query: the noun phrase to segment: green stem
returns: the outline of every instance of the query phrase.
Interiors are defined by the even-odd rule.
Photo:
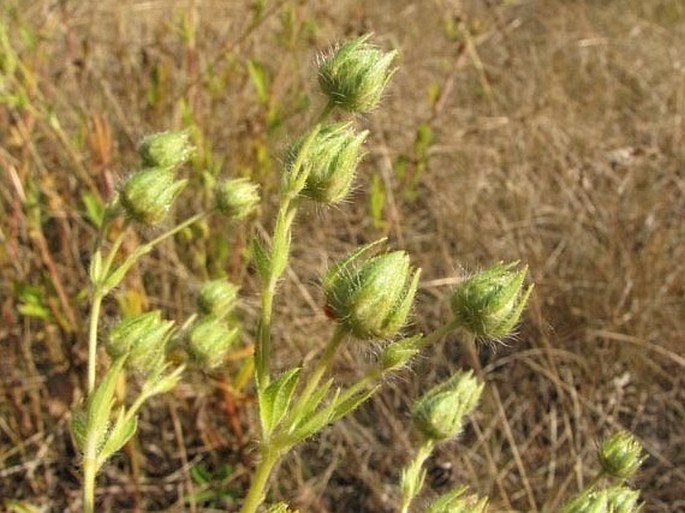
[[[91,308],[89,326],[88,351],[88,396],[92,393],[95,387],[96,369],[97,343],[97,337],[99,316],[103,297],[102,291],[97,284],[93,296]]]
[[[210,211],[204,211],[190,217],[178,225],[141,246],[143,248],[147,248],[145,252],[149,251],[152,247],[170,237],[181,231],[191,225],[201,220],[209,215]]]
[[[423,349],[439,340],[451,332],[456,330],[462,324],[457,320],[452,320],[452,321],[431,333],[425,336],[418,342],[417,346],[419,349]]]
[[[260,461],[256,469],[246,498],[240,513],[255,513],[257,509],[264,499],[265,491],[270,476],[274,466],[279,459],[280,453],[263,444],[261,457]]]
[[[97,440],[91,431],[87,435],[83,464],[84,473],[83,490],[83,513],[94,513],[95,480],[97,471]]]
[[[419,493],[423,484],[424,475],[423,472],[423,466],[425,462],[431,454],[435,446],[434,440],[426,439],[420,447],[414,459],[406,468],[402,476],[402,500],[400,513],[408,513],[410,504]]]
[[[258,324],[255,345],[255,373],[257,393],[261,394],[269,384],[270,380],[269,357],[270,353],[271,331],[273,304],[276,288],[280,275],[275,273],[272,264],[268,278],[264,280],[261,295],[261,317]],[[282,195],[279,207],[275,231],[271,241],[285,240],[289,238],[287,233],[279,233],[278,230],[290,230],[285,221],[291,201],[287,196]],[[274,248],[272,248],[272,263],[274,254]]]
[[[345,338],[347,334],[346,330],[338,326],[328,343],[324,352],[316,364],[302,392],[299,396],[284,425],[288,426],[300,420],[302,416],[304,408],[319,384],[324,374],[329,367],[333,357],[338,348]]]

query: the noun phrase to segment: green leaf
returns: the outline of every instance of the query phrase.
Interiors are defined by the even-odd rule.
[[[93,193],[87,191],[82,194],[81,198],[86,210],[86,213],[91,222],[97,227],[101,227],[104,218],[105,206],[101,199]]]
[[[109,419],[114,401],[114,396],[116,384],[119,376],[123,368],[126,358],[122,357],[117,359],[88,400],[87,427],[87,438],[94,437],[99,447],[104,440],[110,424]]]
[[[34,317],[47,321],[51,319],[52,315],[51,311],[45,302],[46,292],[40,287],[23,282],[14,282],[14,293],[19,302],[18,310],[23,316]]]
[[[99,248],[93,255],[92,259],[89,266],[89,276],[91,283],[95,284],[99,283],[102,277],[102,254]]]
[[[328,422],[334,422],[347,415],[353,411],[373,395],[380,389],[380,385],[379,385],[371,389],[341,401],[337,401],[333,409],[332,415]]]
[[[311,397],[307,404],[308,407],[302,417],[301,421],[294,425],[291,431],[293,443],[297,443],[305,439],[319,431],[329,424],[332,416],[334,412],[340,389],[337,389],[335,395],[329,404],[317,411],[317,407],[330,388],[333,380],[331,379],[327,384],[322,387],[325,393],[318,392]]]
[[[283,418],[290,404],[294,391],[299,379],[300,368],[294,368],[284,373],[276,380],[269,385],[259,397],[260,405],[260,416],[263,430],[266,436],[271,434]]]
[[[152,381],[149,377],[144,386],[144,390],[146,390],[147,397],[151,397],[151,396],[165,393],[171,391],[178,383],[181,379],[181,375],[185,369],[185,365],[181,365],[166,375],[161,375],[161,371]],[[165,366],[160,370],[164,371],[169,366]]]
[[[286,269],[290,250],[292,233],[291,226],[296,212],[293,208],[286,213],[281,212],[278,216],[274,232],[271,261],[272,265],[271,272],[271,277],[276,278],[280,277]]]
[[[103,288],[104,294],[108,292],[119,284],[133,265],[135,264],[140,257],[149,252],[152,248],[146,245],[138,248],[134,253],[130,254],[122,264],[108,275],[103,284]]]
[[[84,450],[87,434],[87,413],[82,406],[77,406],[72,413],[71,425],[71,429],[75,442],[79,449]]]
[[[125,418],[125,408],[121,407],[116,421],[113,428],[109,432],[105,442],[100,449],[97,460],[98,468],[113,454],[122,448],[130,439],[135,434],[137,427],[137,417],[135,416],[127,420]]]
[[[249,75],[255,87],[259,101],[263,104],[267,104],[269,97],[269,82],[268,73],[264,65],[253,59],[248,59],[247,64]]]
[[[41,509],[27,502],[9,499],[4,501],[4,505],[8,513],[40,513]]]
[[[258,274],[263,281],[266,281],[269,277],[271,273],[271,260],[269,255],[262,242],[255,238],[254,237],[252,246],[253,250],[253,257]]]

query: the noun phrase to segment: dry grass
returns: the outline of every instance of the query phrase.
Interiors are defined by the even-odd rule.
[[[260,20],[240,2],[154,0],[146,2],[61,2],[6,0],[0,8],[0,23],[7,35],[0,52],[0,384],[0,497],[29,501],[49,511],[79,511],[79,469],[68,431],[68,410],[82,394],[87,306],[86,265],[95,230],[85,213],[84,194],[107,196],[135,161],[135,142],[147,131],[192,125],[202,146],[194,168],[254,177],[273,193],[280,149],[305,124],[307,102],[317,103],[313,56],[330,42],[372,29],[383,46],[402,50],[401,69],[381,110],[361,121],[373,131],[358,193],[342,208],[301,216],[292,267],[278,303],[278,358],[284,364],[313,356],[312,338],[329,331],[316,282],[326,263],[360,242],[388,233],[394,246],[406,248],[425,272],[414,324],[420,329],[432,328],[447,315],[448,280],[500,258],[527,261],[537,290],[519,335],[506,346],[482,347],[478,360],[489,383],[488,395],[461,440],[441,448],[434,459],[426,497],[462,482],[493,498],[493,511],[552,511],[593,475],[595,441],[621,425],[635,432],[651,455],[633,484],[642,488],[646,513],[685,511],[685,345],[685,228],[685,8],[680,0],[546,1],[379,0],[372,2],[266,2]],[[97,493],[103,511],[228,511],[248,480],[255,421],[251,398],[222,394],[222,385],[238,368],[237,362],[224,378],[193,375],[189,383],[145,411],[138,441],[104,470]],[[285,461],[273,493],[310,512],[394,511],[398,473],[412,446],[407,414],[410,402],[434,380],[473,361],[452,336],[391,383],[377,399]],[[124,312],[157,306],[179,320],[193,308],[192,286],[224,271],[245,284],[245,319],[255,317],[254,279],[242,258],[245,233],[215,222],[190,232],[153,254],[105,308],[110,323]],[[338,363],[343,380],[355,376],[371,352],[354,346]],[[261,102],[247,71],[248,59],[264,64],[270,76],[268,96]],[[203,179],[196,178],[177,214],[190,212],[205,200]],[[373,181],[386,195],[382,215],[371,223],[368,192]],[[417,145],[417,129],[430,126],[431,143]],[[272,206],[265,206],[261,220],[268,225]]]

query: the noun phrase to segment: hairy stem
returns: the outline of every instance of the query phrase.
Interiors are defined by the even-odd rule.
[[[408,513],[410,504],[419,493],[423,484],[424,476],[423,466],[435,447],[434,441],[430,440],[425,440],[419,448],[415,457],[409,465],[405,469],[402,474],[402,481],[401,485],[402,491],[402,500],[400,513]]]
[[[89,326],[88,351],[88,396],[92,393],[95,387],[96,372],[97,340],[98,324],[103,295],[99,287],[97,287],[93,294],[93,298],[91,308]]]
[[[240,513],[255,513],[260,504],[263,502],[266,488],[270,476],[274,466],[280,457],[280,453],[267,445],[262,445],[261,454],[261,459],[256,469],[246,498]]]
[[[258,324],[255,346],[255,375],[258,394],[263,393],[270,381],[270,372],[269,363],[273,301],[280,274],[275,273],[272,264],[268,278],[264,280],[261,296],[261,317]],[[275,230],[272,241],[289,239],[287,223],[278,221],[285,219],[290,208],[291,199],[282,194]],[[272,258],[274,253],[272,247]]]

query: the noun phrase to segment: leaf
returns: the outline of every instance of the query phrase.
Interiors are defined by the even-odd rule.
[[[249,59],[247,62],[248,73],[255,87],[259,101],[263,104],[267,104],[269,97],[269,82],[268,73],[264,65],[253,59]]]
[[[283,418],[291,402],[292,396],[299,379],[300,368],[294,368],[284,373],[276,380],[269,385],[259,397],[260,407],[260,416],[263,430],[266,436],[270,435]]]
[[[145,245],[138,248],[134,253],[130,254],[122,264],[108,275],[103,284],[103,290],[105,294],[118,285],[123,279],[132,266],[136,263],[139,258],[150,251],[153,247]]]
[[[85,443],[87,435],[87,413],[81,405],[75,408],[72,414],[71,425],[71,431],[77,446],[81,451],[85,447]]]
[[[114,399],[115,387],[119,376],[123,368],[126,358],[122,357],[117,359],[107,373],[98,386],[88,399],[87,428],[87,438],[94,437],[98,445],[102,443],[109,427],[109,419]]]
[[[312,407],[306,411],[309,413],[303,414],[302,421],[296,424],[292,432],[293,443],[298,443],[319,431],[329,424],[332,416],[334,412],[335,406],[340,390],[338,388],[332,401],[326,406],[317,411],[315,409],[321,401],[325,395],[319,392],[311,397],[307,404]],[[332,378],[324,387],[326,393],[332,383]]]
[[[263,281],[266,281],[269,277],[271,273],[271,260],[269,255],[262,243],[256,238],[254,238],[252,246],[253,250],[253,257],[258,274]]]
[[[350,398],[338,402],[334,407],[332,415],[329,422],[334,422],[347,415],[353,411],[373,395],[380,389],[380,385],[379,385],[369,390],[360,393]]]
[[[182,374],[185,369],[185,365],[181,365],[166,375],[161,374],[167,369],[168,365],[161,368],[158,373],[149,376],[144,385],[144,391],[147,397],[165,393],[171,391],[179,382]]]
[[[89,266],[89,277],[92,284],[98,284],[102,277],[102,252],[98,249],[93,255],[92,259]]]
[[[82,194],[81,199],[85,207],[87,216],[96,227],[102,226],[103,218],[104,218],[105,206],[100,198],[94,194],[88,191],[87,191]]]
[[[137,417],[134,416],[126,420],[126,415],[125,408],[121,407],[114,426],[109,432],[105,442],[100,449],[97,460],[99,467],[113,454],[121,449],[130,439],[135,434],[137,427]]]

